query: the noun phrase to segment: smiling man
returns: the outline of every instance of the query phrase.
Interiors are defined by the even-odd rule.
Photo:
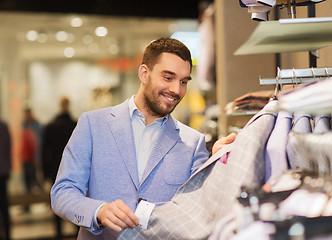
[[[139,109],[141,109],[145,117],[146,123],[148,125],[152,123],[157,118],[165,116],[173,111],[176,106],[182,99],[186,93],[188,81],[191,79],[190,72],[191,74],[191,61],[182,59],[182,58],[172,53],[163,52],[159,56],[157,63],[147,61],[146,64],[143,58],[143,63],[139,69],[139,77],[141,81],[141,86],[135,99],[135,103]]]
[[[78,239],[115,239],[123,229],[128,227],[133,228],[140,222],[134,213],[137,205],[141,199],[159,205],[169,201],[174,195],[177,190],[208,158],[208,153],[206,149],[204,135],[174,119],[170,114],[185,95],[191,76],[192,65],[190,52],[184,44],[177,40],[169,38],[162,38],[152,42],[145,50],[142,63],[137,72],[141,83],[137,95],[116,106],[88,112],[82,114],[74,131],[64,151],[56,181],[51,191],[52,208],[57,215],[74,223],[81,227],[79,232]]]

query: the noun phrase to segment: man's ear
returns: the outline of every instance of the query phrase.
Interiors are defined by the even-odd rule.
[[[145,84],[146,83],[147,75],[149,71],[148,67],[144,64],[142,64],[139,68],[138,74],[140,79],[141,83]]]

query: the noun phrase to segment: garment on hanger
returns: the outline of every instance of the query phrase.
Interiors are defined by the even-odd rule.
[[[301,239],[315,239],[320,236],[331,239],[332,231],[329,226],[332,222],[332,137],[330,114],[325,112],[326,101],[330,102],[327,92],[332,90],[325,91],[325,85],[314,83],[305,87],[296,89],[286,94],[300,96],[297,101],[313,102],[305,98],[311,98],[318,95],[320,102],[313,113],[308,114],[298,110],[308,110],[307,106],[303,105],[294,112],[279,110],[275,125],[267,142],[261,142],[266,145],[264,157],[267,183],[262,187],[250,188],[244,188],[238,198],[238,203],[233,204],[231,213],[227,215],[227,222],[220,218],[214,231],[209,240],[234,239],[254,239],[275,239],[289,239],[293,236],[297,236]],[[279,153],[280,159],[287,154],[286,162],[291,164],[279,172],[278,159],[278,154],[276,154],[275,162],[270,161],[273,151],[277,152],[274,147],[278,150],[279,144],[284,146]],[[302,235],[295,235],[296,224],[300,224],[303,228]],[[283,113],[286,118],[284,127],[287,131],[281,130],[280,125]],[[288,108],[299,103],[288,101]],[[308,91],[308,95],[302,95],[302,91]],[[239,223],[248,222],[245,227]],[[248,215],[248,208],[251,213],[251,219]],[[279,173],[272,176],[273,171]],[[241,203],[242,209],[236,205]],[[318,109],[324,109],[322,114]],[[296,92],[300,91],[301,95]]]
[[[316,133],[326,133],[330,131],[331,131],[331,114],[317,114],[314,118],[314,127],[313,132]]]
[[[302,134],[311,133],[312,131],[311,118],[312,120],[311,115],[305,113],[297,112],[295,114],[294,112],[294,117],[292,127],[292,133],[297,133]],[[302,168],[304,163],[303,161],[299,161],[301,160],[294,149],[293,146],[297,144],[298,139],[293,137],[291,137],[295,134],[290,134],[288,138],[288,142],[286,147],[286,151],[289,164],[291,169],[298,168]]]
[[[292,152],[293,162],[296,162],[296,167],[309,170],[316,173],[331,174],[332,172],[331,165],[332,167],[332,131],[324,134],[298,134],[293,132],[289,135],[288,144],[288,150]]]
[[[235,235],[234,229],[236,229],[237,228],[236,215],[235,211],[232,211],[232,212],[225,216],[220,219],[217,223],[212,233],[209,237],[208,240],[225,240],[229,239]],[[238,205],[240,204],[237,205],[241,207],[243,206]]]
[[[218,223],[214,232],[208,240],[221,240],[260,239],[264,240],[277,239],[294,239],[291,237],[303,237],[295,239],[331,239],[332,233],[330,226],[332,222],[331,199],[331,188],[326,187],[332,185],[332,179],[331,175],[318,176],[310,172],[303,170],[288,170],[281,175],[270,180],[267,184],[275,186],[281,181],[284,185],[289,181],[299,182],[292,187],[286,190],[272,187],[266,188],[262,188],[258,187],[254,188],[244,188],[239,196],[237,204],[234,205],[232,213],[226,216],[228,221],[221,219]],[[294,231],[295,224],[301,225],[303,231]],[[272,191],[265,191],[265,189],[275,189]],[[225,235],[223,230],[228,230]]]
[[[312,131],[312,127],[311,123],[312,117],[310,114],[299,112],[294,113],[294,114],[292,126],[292,130],[295,132],[300,133],[311,133]]]
[[[304,112],[313,114],[317,114],[328,113],[332,112],[332,78],[328,78],[328,79],[311,83],[297,88],[296,90],[279,96],[279,109],[290,112]]]
[[[270,177],[274,177],[280,175],[285,170],[289,168],[288,163],[286,152],[286,148],[288,139],[288,135],[291,129],[291,125],[293,117],[291,113],[280,111],[278,114],[275,126],[267,143],[265,153],[265,181],[267,181]]]

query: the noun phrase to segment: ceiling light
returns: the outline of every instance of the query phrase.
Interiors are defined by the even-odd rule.
[[[75,18],[72,18],[70,23],[72,27],[81,27],[83,23],[83,20],[82,19],[78,17],[73,17]]]
[[[30,41],[36,41],[38,39],[38,35],[37,31],[33,30],[29,30],[31,31],[28,31],[26,35],[26,39]]]
[[[68,38],[68,34],[64,31],[58,31],[56,34],[56,39],[61,42],[66,41]]]
[[[95,32],[96,36],[101,37],[105,37],[108,33],[108,31],[106,27],[100,26],[101,27],[97,27],[95,30]]]
[[[72,58],[75,54],[75,50],[71,47],[68,47],[64,49],[64,56],[68,58]]]

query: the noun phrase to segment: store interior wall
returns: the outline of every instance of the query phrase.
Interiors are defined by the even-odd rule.
[[[258,22],[251,20],[250,15],[247,10],[240,7],[238,1],[218,0],[215,1],[216,7],[216,34],[217,60],[216,64],[217,78],[217,101],[221,109],[222,113],[227,103],[242,95],[252,91],[267,90],[269,87],[263,87],[259,85],[259,76],[269,76],[274,74],[275,65],[274,64],[274,54],[247,55],[235,56],[234,53],[246,40],[258,25]],[[243,126],[251,116],[237,117],[234,118],[221,113],[218,124],[219,134],[222,136],[228,134],[228,127],[232,125],[239,127]]]

